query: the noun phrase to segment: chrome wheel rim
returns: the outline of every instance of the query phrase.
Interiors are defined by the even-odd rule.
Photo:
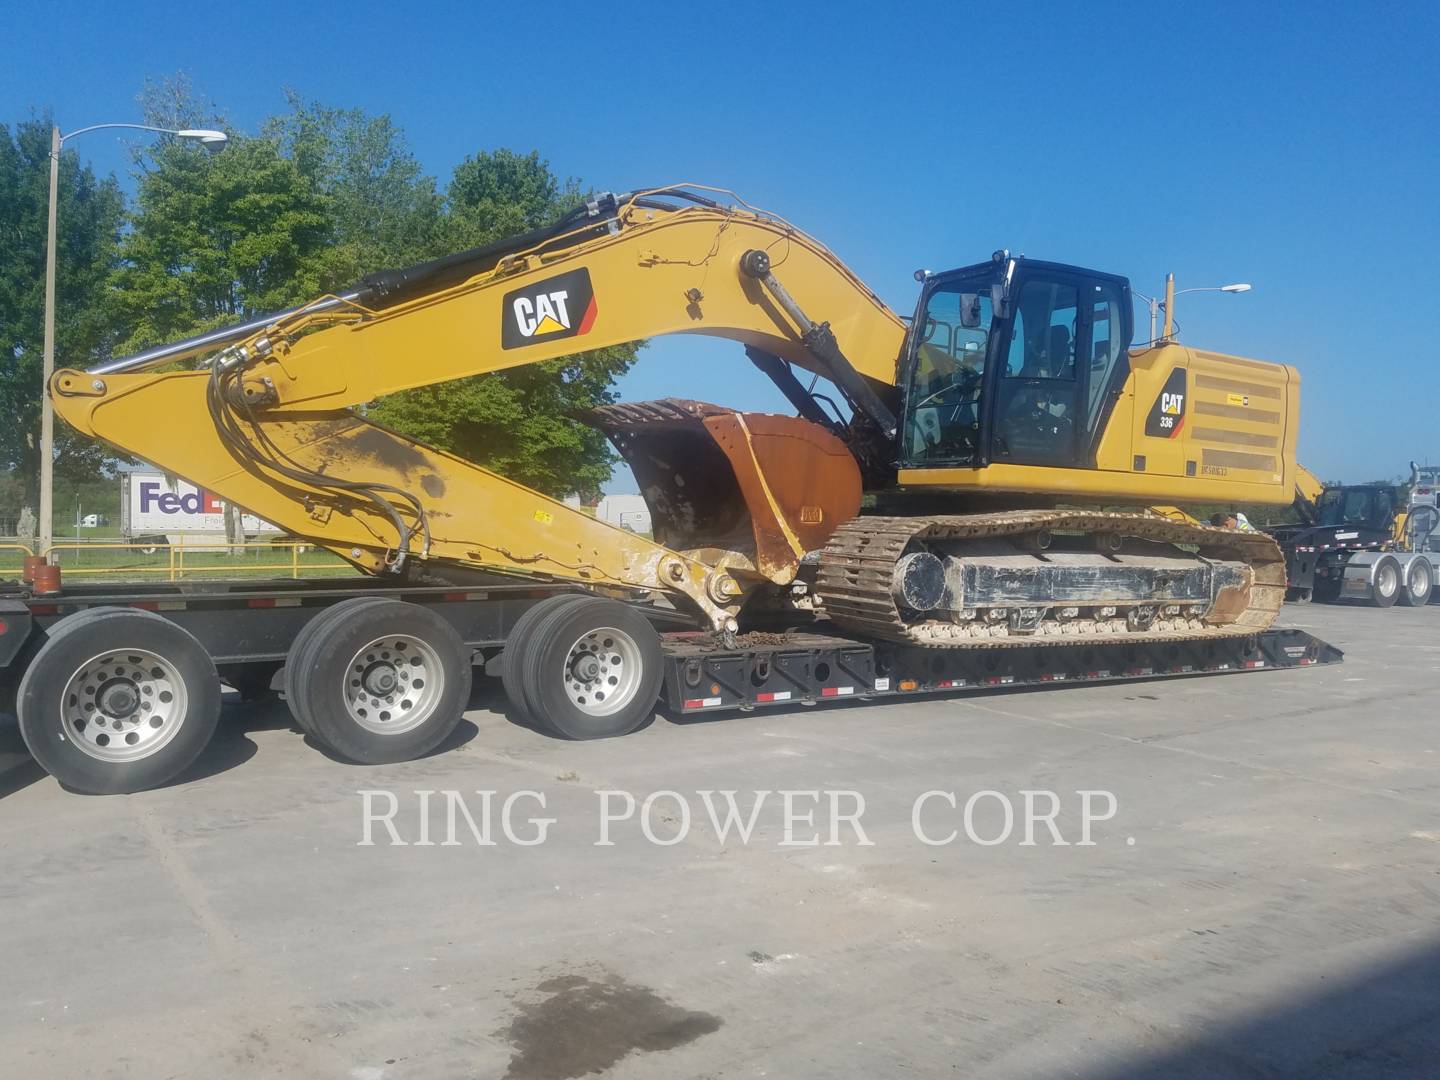
[[[438,652],[423,641],[400,633],[377,638],[358,650],[347,665],[343,679],[343,696],[349,717],[360,727],[377,734],[395,735],[410,731],[424,723],[434,714],[444,690],[444,672]]]
[[[1377,576],[1377,588],[1381,595],[1388,596],[1395,593],[1398,587],[1399,577],[1395,568],[1387,563],[1380,570]]]
[[[108,763],[131,762],[153,755],[175,738],[183,725],[188,705],[186,685],[172,661],[148,649],[116,649],[97,655],[78,668],[68,680],[61,697],[62,734],[89,757]]]
[[[1422,565],[1417,562],[1412,569],[1410,587],[1411,594],[1418,597],[1429,593],[1431,586],[1431,576],[1428,567]]]
[[[627,633],[611,627],[603,627],[588,632],[573,643],[564,660],[561,675],[569,701],[584,714],[597,717],[612,715],[632,702],[639,690],[642,674],[642,652],[636,641]]]

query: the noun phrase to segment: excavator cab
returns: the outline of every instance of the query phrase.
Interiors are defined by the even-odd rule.
[[[991,262],[926,277],[903,360],[902,381],[905,398],[900,465],[909,468],[982,467],[993,462],[1064,467],[1089,467],[1110,406],[1127,373],[1126,357],[1133,326],[1128,282],[1123,278],[1063,265],[998,255]]]

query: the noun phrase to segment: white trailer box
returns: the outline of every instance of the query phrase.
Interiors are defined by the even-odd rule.
[[[138,470],[123,474],[121,534],[130,540],[166,538],[172,543],[197,542],[224,542],[226,535],[224,502],[211,493],[158,471]],[[247,513],[242,516],[242,528],[247,538],[281,533],[280,528],[254,515]]]

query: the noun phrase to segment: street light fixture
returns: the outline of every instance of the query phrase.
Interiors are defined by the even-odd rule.
[[[52,126],[49,185],[41,399],[42,413],[40,448],[39,550],[45,553],[53,541],[53,408],[47,387],[54,371],[54,326],[56,281],[58,182],[61,151],[65,141],[86,133],[103,129],[126,129],[146,131],[197,141],[209,152],[217,152],[225,147],[229,137],[223,132],[210,129],[175,129],[132,123],[94,124],[63,135],[58,126]]]
[[[1235,294],[1251,291],[1252,285],[1248,283],[1236,283],[1213,287],[1198,287],[1179,290],[1174,290],[1174,273],[1166,276],[1166,300],[1161,300],[1148,296],[1132,288],[1132,294],[1147,303],[1150,317],[1150,343],[1157,342],[1157,324],[1159,311],[1164,310],[1166,314],[1163,339],[1167,340],[1173,336],[1173,298],[1184,293],[1209,292],[1221,292]]]

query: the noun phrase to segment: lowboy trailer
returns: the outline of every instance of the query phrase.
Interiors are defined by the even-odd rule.
[[[165,784],[183,773],[208,744],[219,718],[222,682],[249,699],[280,687],[299,728],[338,755],[363,764],[407,760],[428,753],[450,736],[468,705],[474,668],[501,676],[516,711],[548,716],[552,733],[579,740],[624,733],[651,716],[658,700],[678,715],[931,694],[1302,667],[1340,662],[1341,651],[1299,630],[1270,629],[1243,636],[1138,643],[1089,636],[1058,643],[997,642],[995,647],[957,649],[920,647],[836,632],[825,620],[728,636],[694,630],[694,620],[661,605],[495,575],[464,587],[393,584],[369,579],[56,586],[45,596],[32,585],[0,585],[0,686],[32,753],[66,788],[85,793],[133,792]]]

